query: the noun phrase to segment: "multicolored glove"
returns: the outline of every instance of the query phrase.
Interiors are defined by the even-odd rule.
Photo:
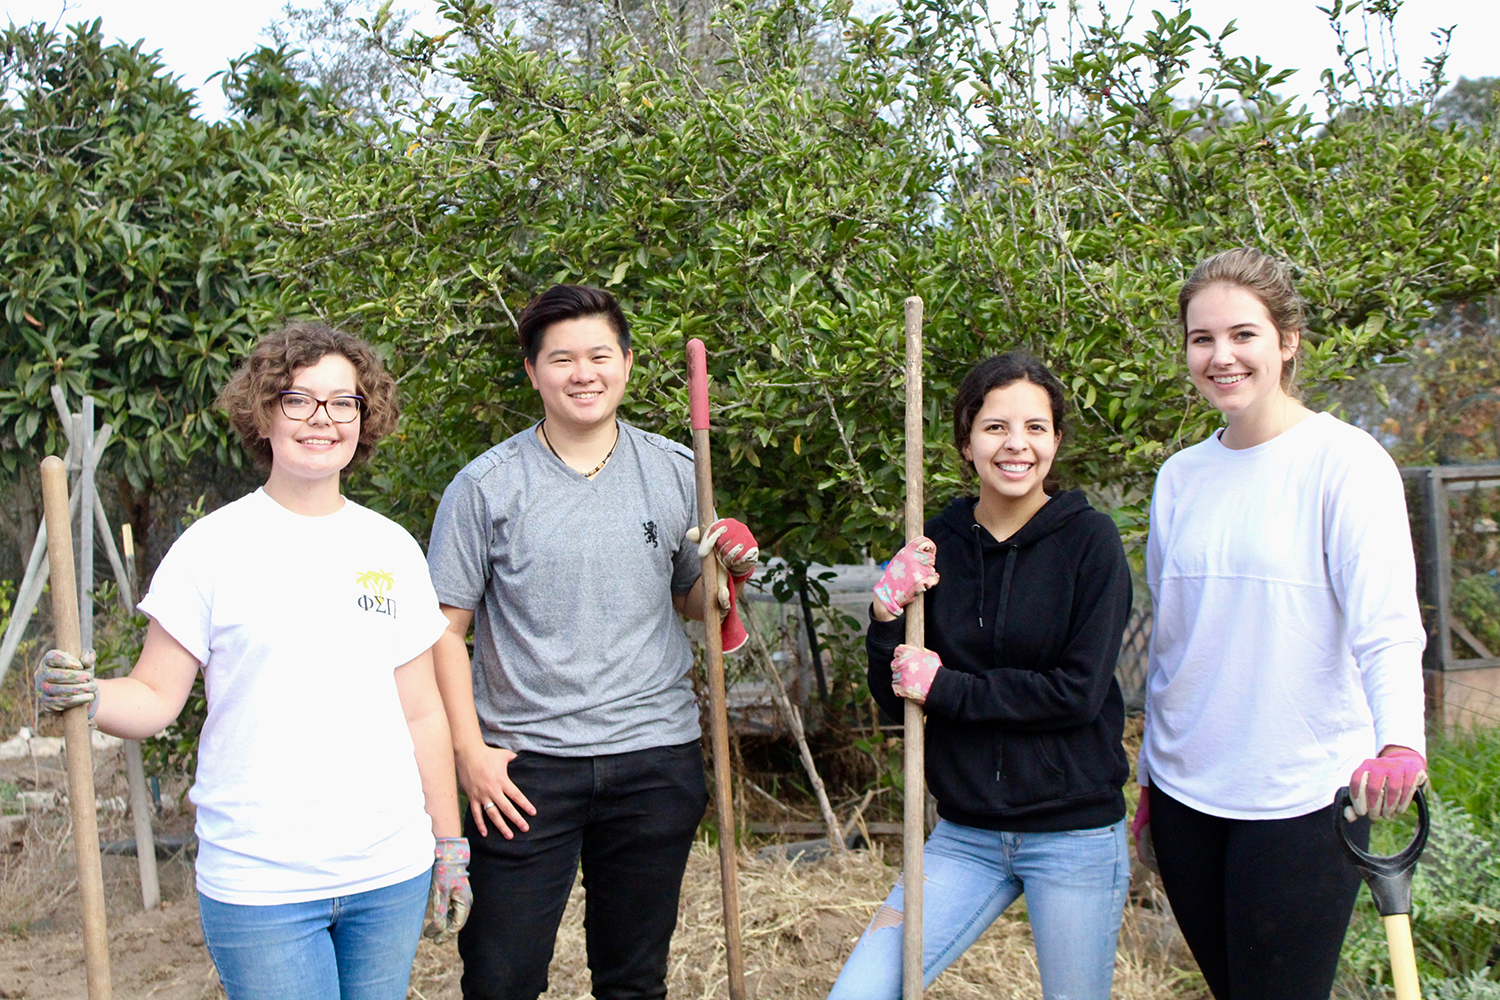
[[[46,651],[34,675],[35,687],[40,709],[59,713],[79,705],[88,705],[88,716],[91,720],[98,708],[98,683],[94,676],[95,654],[93,650],[85,650],[80,658],[58,649]]]
[[[892,615],[901,615],[905,607],[918,596],[939,582],[939,574],[934,571],[936,547],[934,543],[923,535],[906,543],[888,563],[882,576],[874,588],[875,599]]]
[[[1145,786],[1140,786],[1137,808],[1131,824],[1131,835],[1136,847],[1137,855],[1142,864],[1154,872],[1159,873],[1150,826],[1149,788]]]
[[[746,524],[732,518],[721,518],[711,523],[702,538],[696,526],[687,531],[687,540],[698,545],[700,558],[705,558],[712,550],[725,571],[719,582],[717,598],[721,612],[721,644],[723,653],[735,652],[747,643],[748,633],[737,613],[738,586],[753,573],[758,561],[758,544]]]
[[[435,938],[455,933],[463,927],[468,918],[473,898],[467,871],[470,854],[469,844],[465,838],[437,838],[428,907],[426,935]]]
[[[942,665],[938,654],[925,648],[901,644],[896,647],[892,665],[893,678],[892,683],[893,691],[899,696],[921,704],[925,702],[937,671]]]
[[[1426,760],[1420,753],[1405,747],[1389,747],[1381,756],[1366,760],[1355,769],[1349,781],[1352,805],[1344,810],[1346,820],[1353,823],[1358,816],[1368,815],[1372,820],[1391,818],[1408,808],[1417,788],[1427,781]]]

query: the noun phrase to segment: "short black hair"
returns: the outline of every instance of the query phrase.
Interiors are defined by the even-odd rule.
[[[520,342],[526,360],[534,365],[540,352],[545,332],[554,324],[577,318],[602,317],[615,331],[622,354],[629,352],[631,343],[628,322],[616,298],[606,290],[586,285],[559,284],[549,288],[531,300],[523,310],[518,320]]]
[[[1012,351],[983,360],[967,374],[958,389],[954,406],[954,441],[960,455],[969,441],[973,424],[989,392],[1022,381],[1031,382],[1044,390],[1049,399],[1055,433],[1062,434],[1066,409],[1065,389],[1059,379],[1036,357],[1024,351]],[[972,462],[966,462],[970,472],[974,471]]]

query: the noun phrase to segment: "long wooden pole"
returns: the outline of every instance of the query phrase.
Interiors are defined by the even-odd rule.
[[[723,660],[720,612],[717,596],[719,569],[716,554],[711,551],[702,559],[702,571],[712,752],[715,781],[729,993],[731,1000],[743,1000],[746,993],[737,875],[736,830],[733,814],[727,708],[727,693]],[[714,500],[709,439],[709,409],[707,389],[706,349],[701,339],[693,338],[687,344],[690,406],[700,538],[704,536],[714,519]]]
[[[88,705],[68,709],[64,714],[67,775],[83,917],[88,1000],[111,1000],[111,987],[107,936],[88,719]],[[56,456],[49,456],[40,463],[44,510],[48,526],[47,539],[56,647],[77,657],[82,653],[78,599],[74,571],[66,464]]]
[[[923,851],[925,835],[924,715],[921,705],[907,699],[904,712],[903,917],[903,1000],[920,1000],[923,993]],[[905,534],[908,541],[921,535],[924,529],[924,433],[922,379],[923,365],[923,300],[915,295],[905,299],[905,471],[906,477]],[[920,595],[905,608],[906,644],[919,647],[925,644],[924,597]]]

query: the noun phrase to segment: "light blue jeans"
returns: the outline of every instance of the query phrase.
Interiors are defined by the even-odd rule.
[[[225,904],[199,894],[200,916],[206,944],[229,1000],[404,1000],[425,914],[431,875],[429,871],[404,882],[362,893],[298,903],[259,905]]]
[[[1130,876],[1124,820],[1103,828],[1047,833],[1009,833],[975,828],[940,820],[924,848],[923,975],[926,985],[962,954],[1011,903],[1025,893],[1045,1000],[1109,1000],[1118,935]],[[900,880],[857,944],[830,992],[830,1000],[898,1000],[902,993],[903,885]]]

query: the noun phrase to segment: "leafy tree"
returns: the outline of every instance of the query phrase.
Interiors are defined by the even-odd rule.
[[[1482,77],[1477,79],[1461,78],[1436,102],[1435,110],[1437,123],[1475,131],[1494,125],[1497,111],[1497,102],[1500,98],[1500,77]]]
[[[1114,502],[1122,522],[1134,527],[1156,466],[1170,452],[1205,435],[1217,418],[1188,393],[1173,327],[1173,294],[1194,261],[1222,246],[1252,243],[1294,261],[1315,310],[1303,380],[1316,388],[1400,349],[1437,302],[1484,293],[1496,282],[1496,149],[1488,137],[1433,129],[1422,105],[1395,99],[1389,79],[1367,90],[1363,112],[1326,129],[1273,93],[1287,75],[1261,62],[1230,57],[1188,13],[1157,16],[1139,40],[1114,23],[1087,28],[1068,59],[1046,61],[1032,20],[1008,37],[994,31],[982,5],[914,2],[866,22],[835,8],[811,12],[842,32],[844,50],[832,79],[817,74],[805,7],[724,6],[713,27],[731,54],[711,76],[620,35],[601,47],[587,68],[496,26],[492,5],[452,0],[441,7],[467,51],[444,64],[471,90],[469,102],[420,112],[402,127],[373,128],[330,183],[289,181],[279,203],[283,241],[271,265],[293,295],[389,344],[410,404],[401,441],[388,450],[371,484],[420,533],[442,486],[464,460],[537,416],[513,336],[513,314],[537,288],[556,280],[600,281],[620,293],[640,333],[631,420],[684,438],[683,340],[701,334],[709,342],[723,503],[750,513],[768,544],[795,560],[840,561],[889,550],[900,522],[901,298],[915,291],[928,300],[928,388],[932,502],[958,486],[944,415],[955,379],[979,356],[1015,345],[1035,349],[1069,381],[1079,407],[1064,450],[1066,473]],[[1203,47],[1213,59],[1197,98],[1174,99],[1192,54]]]
[[[106,44],[97,20],[59,34],[41,25],[10,26],[0,33],[0,89],[11,98],[0,107],[0,308],[0,471],[20,477],[46,453],[60,453],[63,441],[48,394],[52,384],[62,384],[74,406],[83,393],[93,393],[121,443],[106,462],[138,539],[147,542],[153,492],[159,479],[203,454],[219,467],[238,467],[243,458],[211,404],[236,358],[253,338],[252,304],[262,316],[280,311],[277,284],[251,270],[268,234],[254,207],[275,173],[296,165],[309,170],[316,115],[309,99],[286,72],[286,53],[267,50],[234,64],[225,84],[247,120],[212,125],[195,118],[192,98],[140,44]]]
[[[392,102],[415,99],[422,93],[413,76],[403,72],[395,50],[398,41],[407,31],[413,12],[356,0],[319,0],[308,7],[285,2],[280,14],[265,30],[278,51],[288,56],[287,62],[296,79],[318,85],[333,105],[348,108],[367,119],[385,117]],[[372,31],[369,22],[379,12],[378,27]]]

